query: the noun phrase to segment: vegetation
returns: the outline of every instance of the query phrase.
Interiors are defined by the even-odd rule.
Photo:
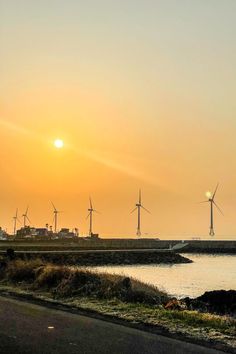
[[[76,297],[89,296],[104,299],[109,299],[116,298],[126,302],[143,303],[157,305],[167,302],[169,298],[167,294],[153,286],[144,284],[134,279],[110,274],[97,273],[86,268],[74,268],[66,266],[62,266],[42,263],[44,262],[39,259],[28,261],[18,259],[7,263],[5,268],[1,271],[1,275],[2,282],[25,285],[33,290],[44,290],[49,292],[56,298]]]
[[[0,291],[12,291],[46,299],[48,301],[54,301],[74,307],[95,312],[122,319],[127,321],[161,328],[171,333],[177,333],[189,338],[216,343],[221,345],[221,349],[228,348],[233,352],[236,347],[236,341],[235,337],[236,327],[236,320],[230,317],[185,310],[165,309],[165,304],[171,299],[166,293],[153,286],[142,283],[134,279],[110,274],[100,273],[84,268],[76,268],[45,263],[40,259],[30,261],[18,260],[20,259],[0,263]]]

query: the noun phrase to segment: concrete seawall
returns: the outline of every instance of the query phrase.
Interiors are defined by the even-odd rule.
[[[91,249],[89,250],[98,249],[102,250],[107,249],[114,250],[118,249],[122,250],[129,249],[168,249],[182,241],[176,240],[167,240],[145,239],[97,239],[99,240],[78,238],[75,243],[68,240],[63,241],[59,240],[51,241],[0,241],[0,250],[4,251],[8,248],[12,248],[15,250],[26,250],[28,249],[37,251],[38,250],[58,250]],[[236,240],[227,241],[219,240],[186,240],[187,246],[179,252],[208,253],[221,253],[236,254]]]
[[[137,248],[141,249],[144,248],[149,249],[147,248],[160,249],[168,249],[173,246],[182,242],[178,240],[166,240],[144,239],[137,240],[131,239],[126,240],[122,239],[108,239],[99,241],[99,245],[101,248],[120,249],[133,249]],[[188,244],[184,249],[178,252],[184,253],[182,252],[211,253],[236,253],[236,241],[224,241],[222,240],[218,241],[212,240],[214,241],[208,240],[187,240],[184,242]]]

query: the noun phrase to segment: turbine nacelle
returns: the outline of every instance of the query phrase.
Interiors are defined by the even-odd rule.
[[[137,236],[141,236],[141,209],[143,209],[150,214],[150,211],[148,210],[142,205],[141,190],[139,190],[139,199],[137,203],[135,204],[135,208],[130,212],[133,213],[137,210],[138,211],[137,215],[138,213],[138,219],[137,230],[136,234]]]
[[[26,222],[28,221],[30,225],[31,222],[28,216],[29,207],[28,206],[25,212],[22,216],[24,221],[24,228],[26,226]]]
[[[57,233],[58,216],[59,213],[62,213],[62,211],[57,210],[57,209],[53,203],[52,201],[51,203],[52,205],[54,210],[53,211],[54,216],[53,218],[54,228],[54,232]]]
[[[214,205],[223,216],[223,213],[219,206],[216,204],[215,199],[216,193],[218,189],[219,184],[218,183],[213,194],[209,191],[206,192],[206,197],[209,198],[201,203],[210,203],[210,230],[209,234],[212,236],[216,235],[215,234],[214,229],[214,220],[213,216],[214,210]]]
[[[92,200],[90,196],[89,200],[89,204],[90,204],[88,209],[89,215],[88,213],[87,219],[89,219],[89,235],[92,236],[93,234],[93,213],[98,213],[99,215],[99,212],[93,208]]]
[[[207,191],[206,194],[205,194],[209,201],[212,197],[212,195],[211,191]]]

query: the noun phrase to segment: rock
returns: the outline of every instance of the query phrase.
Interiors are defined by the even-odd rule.
[[[211,291],[206,292],[202,295],[194,299],[186,298],[182,300],[186,303],[187,308],[197,310],[204,312],[208,312],[220,314],[224,314],[235,315],[236,313],[236,290],[228,290],[230,291],[222,290],[217,290]]]
[[[207,304],[211,312],[215,312],[221,314],[225,314],[229,313],[236,314],[236,290],[228,290],[230,291],[222,290],[215,290],[217,291],[212,291],[206,292],[201,296],[197,298],[197,300]]]
[[[13,260],[15,258],[15,254],[14,249],[9,248],[8,250],[7,248],[6,255],[9,260]]]
[[[169,301],[168,302],[164,307],[166,310],[185,310],[187,308],[185,303],[183,301],[179,300],[178,300],[175,298],[174,298]]]

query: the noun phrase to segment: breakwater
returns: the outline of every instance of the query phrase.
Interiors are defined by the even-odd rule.
[[[180,240],[167,240],[145,239],[121,239],[117,238],[111,239],[89,239],[79,238],[73,241],[66,240],[42,241],[44,240],[36,241],[32,240],[26,241],[0,241],[0,251],[3,251],[9,248],[13,248],[15,250],[33,250],[38,251],[43,250],[47,251],[56,250],[74,250],[78,249],[85,250],[110,250],[155,249],[168,249],[181,242]],[[236,240],[196,240],[186,240],[187,246],[181,250],[181,253],[185,252],[190,253],[215,253],[236,254]]]
[[[39,258],[47,262],[58,264],[62,264],[82,266],[91,266],[114,265],[135,265],[158,264],[174,264],[191,263],[192,261],[187,258],[175,253],[169,252],[161,252],[153,250],[121,251],[117,251],[88,251],[78,252],[74,251],[62,252],[47,252],[45,251],[40,253],[36,252],[20,252],[16,253],[16,257],[27,260],[32,259]]]
[[[186,247],[177,252],[196,253],[236,253],[236,241],[213,240],[167,240],[145,239],[101,239],[95,243],[91,242],[91,247],[98,247],[101,249],[169,249],[174,246],[180,243],[187,243]],[[86,246],[80,242],[80,247]]]

